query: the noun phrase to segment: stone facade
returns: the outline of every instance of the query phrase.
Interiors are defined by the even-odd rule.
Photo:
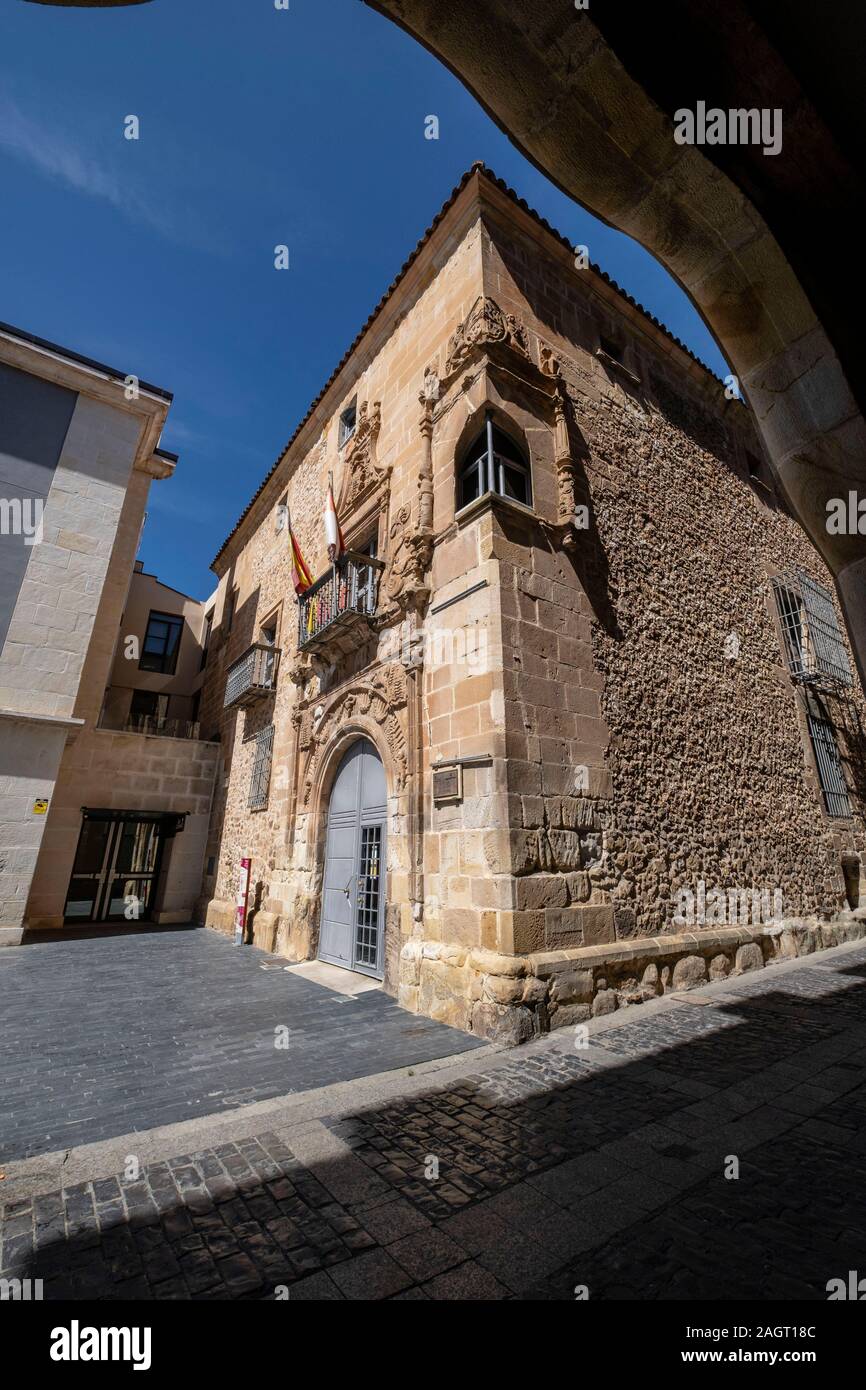
[[[857,684],[832,686],[821,696],[848,785],[850,816],[825,811],[803,689],[788,672],[773,581],[795,568],[831,589],[825,566],[776,493],[746,410],[687,351],[597,271],[576,267],[573,250],[483,169],[475,167],[461,183],[301,425],[215,560],[214,634],[202,702],[204,730],[220,734],[225,762],[215,801],[200,914],[214,927],[230,929],[240,857],[252,858],[251,939],[296,961],[317,953],[330,788],[342,755],[359,736],[371,739],[385,767],[389,795],[384,984],[406,1007],[488,1036],[513,1040],[861,933],[863,695]],[[328,569],[320,515],[331,473],[348,546],[359,552],[373,539],[381,568],[375,617],[344,639],[312,645],[299,630],[286,530],[278,525],[283,500],[313,573]],[[531,468],[531,506],[493,492],[458,500],[460,468],[490,419]],[[227,672],[267,633],[281,653],[276,683],[241,710],[223,706]],[[259,732],[274,728],[268,804],[252,811],[246,803]],[[694,931],[681,913],[682,894],[706,891],[714,910]],[[739,896],[781,893],[782,913],[750,915]],[[356,433],[340,447],[340,416],[355,401]],[[722,910],[732,884],[734,920]]]

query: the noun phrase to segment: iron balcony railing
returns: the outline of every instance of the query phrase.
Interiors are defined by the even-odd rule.
[[[226,684],[224,708],[247,705],[275,690],[280,652],[278,648],[264,643],[255,643],[229,668]]]
[[[184,739],[198,739],[200,735],[200,722],[173,718],[172,719],[141,715],[142,716],[129,716],[123,725],[123,731],[159,736]]]
[[[376,612],[379,575],[384,568],[383,562],[355,551],[346,551],[336,564],[318,579],[299,599],[299,648],[312,649],[351,629],[367,622]]]

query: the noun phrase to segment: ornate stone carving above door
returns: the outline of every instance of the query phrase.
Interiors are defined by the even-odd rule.
[[[301,806],[308,807],[316,782],[321,756],[333,742],[341,727],[356,721],[379,730],[387,745],[386,768],[391,788],[398,793],[404,789],[408,775],[408,741],[404,724],[407,699],[406,673],[401,664],[396,662],[381,667],[365,679],[352,681],[340,689],[324,707],[319,719],[312,723],[302,722],[301,731],[306,741],[301,748],[306,754],[302,777]]]

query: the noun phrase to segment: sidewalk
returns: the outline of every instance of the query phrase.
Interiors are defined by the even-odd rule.
[[[591,1025],[588,1047],[577,1049],[570,1029],[510,1053],[490,1047],[97,1144],[5,1166],[1,1275],[43,1279],[46,1298],[523,1298],[570,1299],[585,1285],[591,1298],[825,1299],[827,1281],[866,1267],[866,943],[856,943],[616,1013]]]

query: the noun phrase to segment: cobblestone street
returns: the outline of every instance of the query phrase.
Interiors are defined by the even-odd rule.
[[[509,1054],[492,1050],[456,1059],[454,1080],[403,1077],[401,1095],[365,1104],[365,1082],[352,1083],[356,1103],[329,1109],[325,1090],[316,1117],[268,1127],[145,1163],[137,1179],[102,1173],[62,1188],[6,1168],[13,1191],[2,1214],[2,1275],[43,1279],[46,1298],[291,1299],[573,1299],[579,1285],[594,1299],[826,1299],[826,1281],[866,1267],[866,946],[858,944],[636,1008],[592,1028],[588,1047],[576,1051],[573,1036],[556,1035]],[[736,1181],[723,1176],[732,1156],[740,1163]]]

